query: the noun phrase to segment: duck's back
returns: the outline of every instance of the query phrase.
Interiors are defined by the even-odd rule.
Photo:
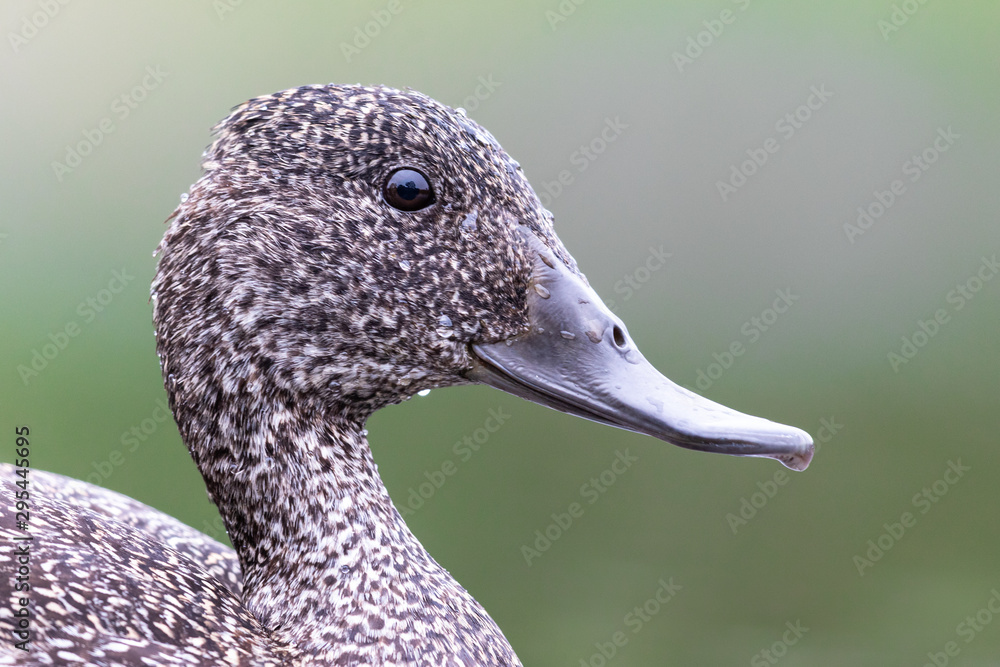
[[[278,665],[287,661],[287,652],[272,641],[256,619],[241,605],[239,564],[234,551],[148,506],[116,493],[58,475],[33,471],[29,472],[30,513],[27,532],[18,528],[9,502],[0,507],[0,539],[13,550],[27,548],[28,591],[16,591],[18,553],[3,559],[2,586],[7,592],[0,613],[6,639],[0,649],[0,664],[185,665]],[[19,598],[29,599],[29,652],[14,647],[15,610],[20,609]],[[0,463],[0,486],[16,490],[16,468]]]

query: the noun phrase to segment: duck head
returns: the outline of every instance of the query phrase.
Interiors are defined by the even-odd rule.
[[[807,467],[813,452],[812,439],[801,430],[737,412],[681,388],[657,372],[642,356],[624,325],[601,301],[553,231],[552,215],[544,209],[519,166],[485,130],[464,115],[417,92],[378,87],[323,85],[295,89],[247,101],[218,126],[216,139],[203,158],[204,173],[179,208],[163,243],[154,289],[159,347],[174,406],[210,402],[222,395],[276,391],[292,400],[307,396],[352,421],[362,422],[377,408],[406,399],[422,389],[473,382],[485,383],[555,409],[697,450],[774,458],[797,471]]]

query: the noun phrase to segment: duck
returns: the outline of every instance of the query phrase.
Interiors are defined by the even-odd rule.
[[[305,86],[251,99],[218,124],[202,160],[203,172],[168,220],[151,289],[156,348],[172,415],[226,527],[232,549],[140,502],[84,482],[41,471],[28,470],[31,513],[29,525],[16,528],[7,503],[2,507],[5,544],[20,537],[30,554],[30,578],[20,595],[29,600],[26,615],[7,603],[0,612],[15,631],[0,647],[0,664],[178,665],[520,666],[516,653],[488,612],[422,547],[395,507],[374,463],[364,424],[375,411],[433,388],[482,383],[556,410],[700,451],[775,459],[795,471],[807,468],[814,452],[811,436],[799,429],[726,408],[669,381],[643,357],[622,321],[602,302],[554,231],[554,215],[544,208],[521,168],[488,131],[458,110],[413,90],[376,86],[329,84]],[[25,476],[6,463],[0,469],[4,489]],[[14,559],[3,559],[3,581],[14,581]]]

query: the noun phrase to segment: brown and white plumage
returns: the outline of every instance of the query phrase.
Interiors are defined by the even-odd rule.
[[[38,635],[31,658],[44,665],[46,654],[103,664],[183,664],[184,654],[201,655],[199,664],[519,664],[507,641],[483,609],[422,549],[393,506],[372,461],[362,425],[373,410],[430,387],[456,383],[471,332],[498,340],[525,326],[515,309],[524,285],[512,244],[482,242],[539,205],[509,158],[477,125],[420,94],[378,87],[312,86],[251,100],[222,122],[203,162],[205,173],[176,212],[163,242],[153,293],[159,352],[174,415],[225,522],[242,564],[243,600],[200,560],[205,551],[227,554],[221,546],[168,545],[177,525],[123,522],[103,512],[65,502],[37,488],[41,560],[63,564],[39,575],[63,585],[51,591],[68,613],[40,603],[45,587],[34,588]],[[400,159],[440,175],[437,197],[451,202],[417,219],[383,203],[379,182]],[[454,221],[477,209],[482,237],[464,239]],[[123,644],[131,658],[118,660],[108,648],[119,637],[150,643],[145,648]],[[439,336],[437,322],[445,314],[453,321],[451,336]],[[73,586],[78,586],[88,607],[73,606]]]

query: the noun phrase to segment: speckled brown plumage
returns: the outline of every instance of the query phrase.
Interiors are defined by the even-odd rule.
[[[124,496],[55,474],[34,471],[30,475],[33,504],[31,518],[31,600],[33,640],[28,655],[14,648],[10,640],[10,612],[18,606],[7,575],[0,618],[4,633],[0,664],[66,665],[81,662],[98,665],[285,665],[290,652],[270,637],[260,623],[241,606],[238,564],[232,551],[171,518]],[[5,519],[0,526],[0,539],[7,548],[24,532],[14,530],[5,507]],[[15,479],[13,466],[0,463],[0,476],[6,487]]]
[[[111,512],[101,505],[118,496],[73,483],[67,497],[51,477],[39,476],[44,557],[53,564],[35,595],[52,597],[55,607],[35,603],[40,635],[31,664],[60,664],[60,652],[93,664],[386,665],[520,665],[513,649],[481,606],[422,548],[393,506],[374,466],[363,426],[371,412],[427,388],[463,383],[471,342],[497,342],[525,331],[530,262],[513,229],[524,224],[575,271],[575,264],[553,233],[550,219],[517,165],[486,131],[460,113],[415,92],[378,87],[327,85],[295,89],[248,101],[222,122],[203,160],[204,173],[177,210],[160,247],[153,296],[158,351],[174,417],[225,523],[241,565],[242,592],[228,550],[168,520],[127,519],[148,513],[119,499]],[[383,200],[382,184],[397,167],[419,168],[434,185],[436,204],[409,214],[393,208]],[[98,499],[73,503],[72,495]]]

